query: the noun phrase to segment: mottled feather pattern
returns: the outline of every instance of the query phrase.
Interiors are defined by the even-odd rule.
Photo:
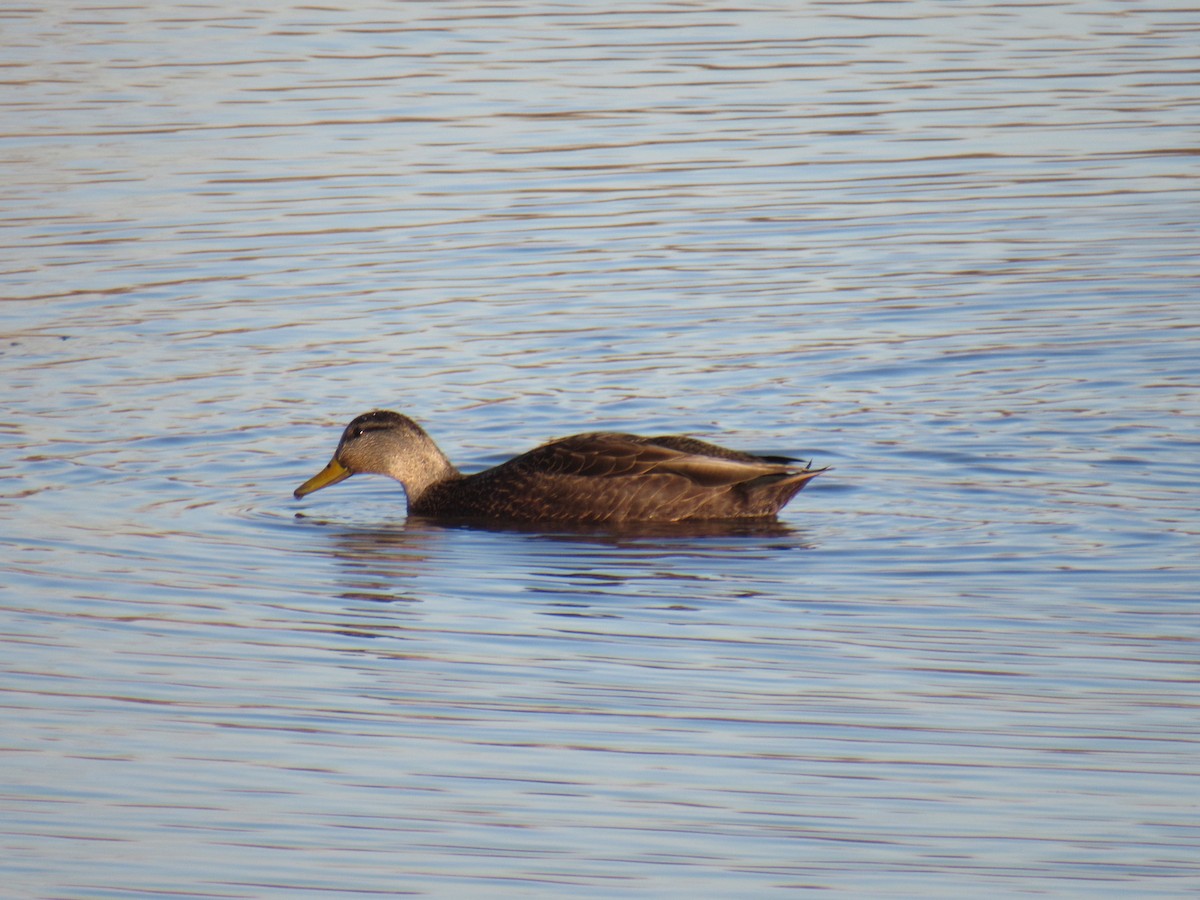
[[[421,515],[485,516],[567,521],[642,521],[771,516],[799,490],[812,474],[735,451],[703,456],[695,451],[709,452],[714,445],[684,437],[649,438],[625,434],[597,433],[572,436],[546,444],[495,468],[431,491],[412,510]]]

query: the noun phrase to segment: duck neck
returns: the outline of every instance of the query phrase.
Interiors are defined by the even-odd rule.
[[[394,471],[387,473],[399,481],[404,485],[410,507],[416,503],[433,485],[462,477],[459,471],[439,449],[431,447],[429,451],[421,456],[418,461],[407,460],[401,472]]]

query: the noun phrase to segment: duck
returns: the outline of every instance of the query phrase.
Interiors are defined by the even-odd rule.
[[[614,432],[583,433],[556,439],[482,472],[464,475],[449,460],[423,428],[409,417],[390,410],[375,410],[355,417],[345,428],[329,464],[293,491],[296,500],[362,472],[390,476],[404,485],[408,515],[438,519],[472,519],[589,524],[658,523],[710,520],[772,518],[815,477],[828,470],[779,456],[756,456],[683,435],[646,436]]]

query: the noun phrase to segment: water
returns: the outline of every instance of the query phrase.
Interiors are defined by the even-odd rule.
[[[591,896],[748,896],[803,888],[856,896],[1193,896],[1200,886],[1197,563],[1197,325],[1196,11],[1174,4],[671,4],[612,10],[584,2],[496,8],[470,3],[285,5],[266,10],[199,4],[21,7],[3,13],[1,365],[8,400],[0,429],[0,684],[4,709],[0,868],[12,897]],[[464,469],[486,467],[552,436],[584,430],[676,431],[834,466],[790,504],[777,527],[604,534],[448,527],[405,519],[398,486],[363,476],[296,503],[289,492],[326,460],[346,420],[377,405],[414,415]]]

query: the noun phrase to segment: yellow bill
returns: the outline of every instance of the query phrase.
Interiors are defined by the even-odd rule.
[[[298,499],[317,490],[344,480],[353,473],[334,458],[321,471],[294,490],[294,497]]]

